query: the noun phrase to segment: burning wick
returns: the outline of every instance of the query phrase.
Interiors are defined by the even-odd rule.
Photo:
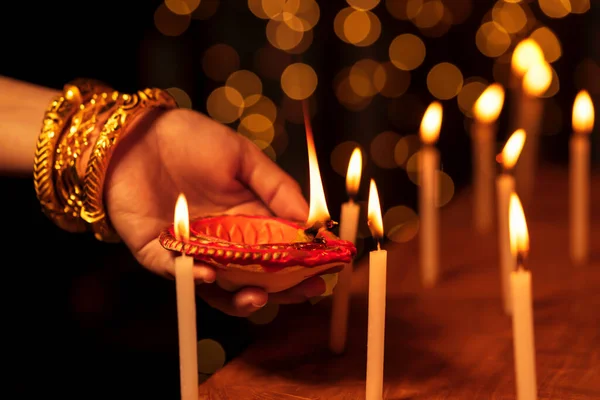
[[[323,232],[333,229],[339,223],[333,220],[327,220],[325,221],[318,221],[310,227],[305,229],[304,232],[307,236],[312,236],[314,241],[321,242],[325,240],[321,237]]]

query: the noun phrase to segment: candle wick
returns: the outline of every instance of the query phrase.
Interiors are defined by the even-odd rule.
[[[381,244],[379,240],[377,240],[377,250],[380,251],[381,251]]]

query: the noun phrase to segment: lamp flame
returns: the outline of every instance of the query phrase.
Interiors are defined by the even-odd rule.
[[[358,192],[360,184],[362,169],[362,154],[360,148],[356,147],[353,151],[349,162],[346,178],[346,186],[347,192],[350,197],[354,197]]]
[[[189,240],[189,218],[188,205],[185,197],[182,192],[178,197],[175,208],[174,219],[174,229],[175,237],[179,240],[185,242]]]
[[[384,231],[382,218],[381,207],[377,187],[374,180],[371,178],[370,185],[369,195],[368,202],[368,225],[371,232],[374,238],[378,239],[382,239],[384,235]]]
[[[526,132],[522,129],[518,129],[513,133],[507,141],[501,153],[497,156],[497,161],[502,163],[504,169],[509,170],[513,168],[516,164],[518,160],[525,143],[526,137]]]
[[[576,133],[583,134],[588,134],[593,130],[594,120],[594,106],[588,91],[582,90],[577,95],[573,106],[572,121],[573,129]]]
[[[428,107],[424,114],[420,127],[420,135],[421,139],[424,144],[434,144],[438,139],[441,127],[443,111],[441,103],[434,101]]]
[[[495,122],[499,116],[504,103],[505,93],[503,87],[498,83],[493,83],[486,88],[476,101],[474,107],[474,114],[476,119],[481,122],[489,124]]]
[[[548,63],[543,61],[531,66],[525,74],[523,80],[523,89],[527,94],[538,97],[545,93],[552,81],[553,77],[552,69]]]
[[[545,58],[542,49],[534,39],[528,38],[518,43],[513,52],[511,63],[511,68],[514,74],[520,77],[524,76],[531,67],[545,61]]]
[[[512,254],[517,257],[518,262],[519,262],[526,258],[529,250],[529,236],[528,229],[521,201],[516,193],[512,193],[510,197],[509,208],[509,223],[510,245]]]
[[[310,228],[318,222],[324,222],[330,220],[330,216],[326,202],[316,152],[311,124],[308,109],[308,104],[305,100],[303,103],[303,109],[309,160],[310,197],[309,214],[307,224]]]

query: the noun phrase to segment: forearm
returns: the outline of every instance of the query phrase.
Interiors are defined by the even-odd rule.
[[[7,175],[32,175],[36,141],[41,129],[45,110],[59,91],[23,82],[0,76],[0,173]]]

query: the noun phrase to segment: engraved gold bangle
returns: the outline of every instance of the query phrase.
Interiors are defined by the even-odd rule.
[[[79,175],[78,170],[82,153],[90,144],[90,140],[93,133],[98,131],[108,114],[113,112],[118,105],[119,92],[113,91],[94,94],[88,102],[81,104],[71,119],[70,127],[66,128],[56,148],[55,157],[55,191],[57,195],[57,200],[64,211],[64,219],[69,231],[76,232],[83,232],[87,230],[87,225],[80,215],[83,199],[83,188],[82,179]]]
[[[146,89],[131,95],[123,95],[123,104],[119,106],[107,120],[95,144],[87,166],[84,181],[84,197],[80,215],[83,220],[90,224],[97,239],[110,242],[118,241],[119,237],[109,223],[103,201],[104,185],[107,168],[118,142],[124,138],[128,132],[127,128],[131,122],[144,111],[150,108],[176,108],[176,101],[166,92],[159,89]]]
[[[54,175],[53,171],[56,146],[65,127],[76,110],[78,106],[88,99],[96,92],[105,88],[100,82],[86,80],[76,80],[64,86],[63,93],[55,98],[49,106],[44,115],[41,132],[37,140],[33,171],[35,191],[43,211],[55,224],[64,229],[69,229],[69,224],[64,218],[64,211],[57,199],[54,183]]]

